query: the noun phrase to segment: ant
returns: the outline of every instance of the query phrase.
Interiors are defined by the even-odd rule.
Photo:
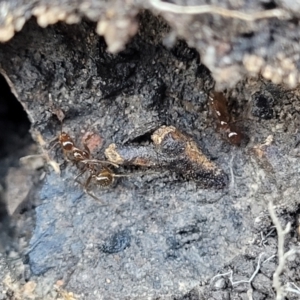
[[[51,151],[55,146],[60,145],[64,155],[65,159],[72,162],[77,163],[85,159],[90,159],[90,151],[88,147],[86,142],[90,139],[92,135],[89,135],[85,140],[83,144],[85,149],[86,150],[82,150],[76,147],[74,142],[70,135],[65,132],[61,129],[61,131],[59,135],[50,141],[51,144],[54,141],[56,141],[50,149],[49,151]]]
[[[231,119],[230,115],[228,111],[228,107],[227,100],[222,92],[215,92],[215,91],[210,93],[209,98],[209,105],[214,117],[217,121],[217,129],[225,138],[228,142],[239,147],[244,136],[236,126],[230,124]]]
[[[100,164],[109,164],[115,166],[113,167],[118,167],[118,165],[112,162],[103,160],[93,159],[91,158],[91,154],[89,149],[87,145],[87,141],[93,136],[90,135],[84,140],[83,145],[85,150],[82,150],[75,146],[74,142],[70,135],[63,131],[59,135],[56,139],[58,140],[52,147],[52,148],[58,144],[60,144],[65,157],[69,161],[74,162],[79,169],[78,164],[83,162],[84,166],[80,173],[76,176],[75,181],[77,181],[77,178],[81,176],[88,170],[93,174],[95,171],[95,165]]]
[[[67,159],[65,160],[71,161],[77,163],[85,159],[90,159],[90,151],[88,147],[87,146],[86,141],[92,136],[88,136],[86,140],[84,142],[84,146],[85,150],[81,150],[75,146],[74,140],[70,137],[71,136],[62,130],[63,126],[63,120],[65,119],[65,115],[63,111],[58,107],[55,106],[52,100],[52,96],[53,95],[49,94],[49,98],[50,104],[52,108],[51,110],[53,114],[57,117],[61,124],[61,131],[59,135],[50,141],[51,144],[54,141],[56,141],[50,149],[49,151],[51,151],[56,145],[60,144],[61,147],[65,158]]]
[[[91,137],[89,136],[83,143],[85,150],[81,150],[75,146],[75,144],[73,140],[70,136],[70,135],[62,131],[58,137],[58,142],[55,144],[59,143],[61,147],[65,157],[68,160],[76,163],[82,161],[86,159],[90,159],[90,152],[88,147],[87,146],[86,141]]]
[[[118,175],[113,172],[109,169],[105,167],[102,167],[103,164],[108,164],[118,168],[119,165],[109,161],[94,159],[91,158],[91,154],[87,142],[93,135],[89,135],[83,142],[84,150],[82,150],[75,146],[74,140],[71,137],[71,136],[62,130],[63,125],[64,113],[60,110],[56,108],[55,113],[57,117],[61,123],[61,131],[59,135],[49,143],[56,141],[49,151],[59,144],[63,152],[65,159],[72,162],[76,164],[77,168],[79,168],[79,163],[83,163],[84,167],[82,168],[80,173],[76,176],[75,181],[78,182],[77,179],[81,176],[87,171],[90,170],[90,175],[83,186],[84,186],[84,191],[94,199],[99,200],[99,199],[89,192],[87,189],[92,179],[95,179],[97,183],[101,186],[108,186],[113,184],[116,177],[123,177],[129,175]],[[97,165],[101,165],[102,169],[98,172],[95,166]]]
[[[83,162],[86,160],[90,160],[91,156],[90,151],[87,145],[88,138],[89,139],[90,139],[92,135],[88,136],[83,143],[84,147],[85,150],[82,150],[75,146],[75,144],[73,140],[70,136],[70,135],[63,131],[62,130],[58,137],[57,137],[53,140],[57,140],[57,142],[52,146],[50,150],[59,144],[60,145],[64,155],[65,159],[74,163],[78,166],[78,163]]]
[[[76,163],[78,168],[78,163],[83,163],[84,167],[74,180],[74,181],[79,183],[78,178],[83,175],[86,171],[90,171],[90,175],[83,186],[84,188],[84,192],[96,200],[102,201],[94,195],[88,191],[88,187],[90,184],[91,180],[95,180],[97,184],[103,187],[109,186],[113,184],[116,177],[124,177],[129,175],[119,175],[112,172],[109,168],[103,167],[98,173],[95,167],[97,165],[109,164],[115,167],[119,167],[118,165],[112,162],[103,160],[93,159],[91,157],[90,151],[87,145],[87,141],[91,138],[91,135],[86,138],[83,144],[85,150],[82,150],[76,147],[72,138],[65,132],[61,132],[58,138],[58,142],[61,146],[64,154],[67,159],[71,161]]]

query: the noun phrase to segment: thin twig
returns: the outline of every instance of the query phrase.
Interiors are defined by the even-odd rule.
[[[233,287],[233,285],[236,285],[242,283],[248,283],[250,284],[253,280],[259,271],[261,266],[261,259],[264,254],[265,253],[261,253],[259,256],[259,257],[256,269],[255,270],[249,280],[243,280],[234,282],[233,279],[233,272],[232,270],[228,272],[222,274],[218,274],[211,278],[210,283],[211,284],[215,278],[216,279],[218,277],[229,275],[229,279]],[[265,262],[264,260],[263,264]]]
[[[275,255],[273,255],[271,256],[267,259],[264,261],[263,261],[262,265],[263,264],[272,259],[277,256]]]
[[[259,257],[258,261],[257,266],[254,272],[250,278],[249,280],[242,280],[234,282],[232,280],[232,285],[234,285],[242,283],[251,283],[259,271],[261,266],[261,259],[264,254],[265,253],[261,253],[259,256]]]
[[[289,292],[290,292],[300,295],[300,289],[296,284],[292,282],[288,282],[285,286],[285,290]],[[292,285],[296,288],[291,288],[290,285]]]
[[[288,223],[284,230],[283,230],[279,221],[276,215],[272,202],[269,202],[268,208],[273,224],[274,224],[277,231],[278,241],[278,265],[273,275],[273,287],[275,288],[276,292],[276,299],[278,300],[282,299],[282,298],[284,291],[283,287],[282,287],[280,282],[279,277],[283,270],[285,264],[284,251],[284,246],[285,236],[290,230],[290,223]]]
[[[247,291],[247,295],[249,300],[253,300],[253,289],[251,288]]]
[[[300,291],[297,290],[289,287],[285,287],[285,290],[288,292],[290,292],[300,295]]]
[[[268,237],[275,231],[275,227],[273,228],[272,229],[269,233],[268,232],[266,236],[263,236],[263,232],[261,232],[261,245],[265,246],[265,243]]]
[[[185,14],[196,15],[208,13],[213,14],[220,15],[224,17],[238,19],[246,21],[254,21],[259,19],[270,18],[274,17],[277,18],[290,18],[291,16],[287,11],[280,9],[273,9],[262,11],[250,13],[246,13],[234,10],[230,10],[225,8],[212,5],[188,6],[183,6],[170,3],[159,0],[150,0],[150,4],[155,8],[160,11],[170,12],[177,14]]]
[[[273,204],[270,200],[268,207],[269,211],[272,221],[275,226],[277,232],[278,240],[278,246],[277,250],[278,254],[278,265],[273,275],[273,286],[276,292],[276,300],[280,300],[283,299],[285,292],[285,287],[281,285],[281,283],[279,277],[283,270],[286,262],[286,260],[288,257],[296,252],[294,249],[292,249],[285,253],[284,251],[284,247],[285,235],[290,232],[291,225],[289,222],[286,226],[285,229],[283,229],[276,215],[275,210],[273,206]]]
[[[224,273],[215,275],[215,276],[211,278],[210,283],[211,285],[214,280],[215,279],[218,277],[220,277],[228,275],[232,275],[232,271],[231,271]]]

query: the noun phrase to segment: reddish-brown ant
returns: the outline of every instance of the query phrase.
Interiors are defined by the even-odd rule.
[[[78,178],[83,175],[87,171],[91,172],[88,178],[83,186],[86,193],[93,198],[101,202],[101,200],[94,195],[88,191],[88,187],[93,179],[98,185],[103,187],[112,185],[116,177],[124,177],[129,175],[118,175],[113,172],[109,169],[105,167],[102,167],[103,164],[108,164],[118,168],[119,166],[112,162],[103,160],[93,159],[91,157],[90,151],[87,145],[87,141],[92,136],[88,136],[83,143],[85,150],[82,150],[76,147],[75,147],[73,139],[65,132],[61,132],[58,138],[58,142],[61,146],[64,154],[67,159],[74,162],[78,165],[79,162],[85,164],[80,173],[76,176],[75,181],[78,182]],[[97,171],[96,165],[101,165],[101,171]]]
[[[88,136],[83,143],[85,150],[82,150],[75,146],[74,142],[70,135],[62,131],[58,137],[58,140],[53,146],[60,144],[65,157],[67,160],[73,162],[78,166],[79,163],[83,163],[84,166],[79,175],[76,176],[75,181],[77,181],[77,178],[81,176],[88,170],[93,174],[95,173],[95,165],[99,165],[106,164],[113,165],[114,167],[118,167],[118,165],[109,161],[94,159],[91,158],[90,150],[87,145],[87,141],[91,138],[91,135]]]
[[[73,140],[70,136],[70,135],[64,132],[61,132],[58,138],[58,142],[61,146],[63,152],[66,159],[76,163],[86,159],[90,159],[90,153],[89,149],[86,144],[86,140],[84,143],[85,150],[81,150],[75,146],[75,144]]]
[[[56,141],[50,149],[50,151],[57,145],[59,144],[61,146],[65,159],[72,162],[77,162],[81,161],[85,159],[89,159],[90,157],[90,153],[89,149],[86,144],[86,141],[90,138],[89,136],[85,142],[84,140],[84,144],[85,150],[81,150],[75,146],[75,144],[73,140],[70,136],[70,135],[63,131],[62,130],[58,137],[57,137],[50,141],[50,143],[54,141]]]
[[[230,115],[228,111],[228,107],[227,100],[222,92],[215,92],[215,91],[210,93],[209,98],[209,104],[214,117],[217,121],[217,129],[224,137],[228,142],[234,145],[239,146],[243,138],[243,135],[238,128],[231,123]]]
[[[78,163],[84,163],[85,165],[83,172],[79,174],[76,178],[83,174],[87,169],[92,169],[94,164],[110,164],[116,166],[117,165],[108,161],[98,160],[92,160],[90,150],[87,145],[87,141],[94,135],[90,134],[83,142],[84,150],[82,150],[75,146],[74,142],[70,135],[63,131],[62,129],[65,116],[64,112],[61,109],[54,106],[52,100],[51,94],[49,94],[49,99],[53,106],[52,110],[60,122],[61,124],[61,131],[59,135],[50,142],[56,141],[49,151],[59,144],[61,146],[65,159],[74,163],[78,166]]]
[[[93,159],[91,159],[91,156],[90,151],[87,145],[87,141],[91,138],[92,135],[90,135],[84,140],[83,145],[85,150],[82,150],[75,146],[75,144],[73,140],[70,136],[70,135],[65,132],[62,131],[59,135],[55,140],[59,140],[51,147],[51,149],[54,147],[59,143],[61,147],[64,155],[67,160],[76,163],[84,163],[85,165],[94,164],[102,164],[100,163],[115,165],[113,166],[117,166],[117,165],[108,161]]]
[[[81,176],[89,169],[90,175],[84,185],[84,191],[89,195],[95,199],[101,201],[88,191],[88,186],[93,178],[99,186],[107,186],[112,185],[116,177],[123,177],[129,175],[118,175],[114,173],[109,169],[102,166],[104,164],[108,164],[118,168],[118,164],[105,160],[92,159],[89,147],[88,148],[87,141],[94,135],[88,135],[86,139],[83,141],[84,151],[75,146],[74,142],[70,135],[65,132],[61,129],[60,135],[50,142],[57,140],[49,150],[53,149],[56,145],[60,145],[64,155],[65,159],[74,163],[79,169],[79,163],[85,164],[84,165],[80,173],[76,176],[75,181]],[[64,117],[64,113],[60,110],[56,110],[55,113],[57,117],[62,124]],[[96,165],[101,165],[101,169],[100,171],[97,170]]]

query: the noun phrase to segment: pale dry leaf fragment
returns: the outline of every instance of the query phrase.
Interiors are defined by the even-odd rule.
[[[238,19],[250,22],[261,19],[268,18],[277,18],[288,19],[292,16],[286,11],[282,9],[276,9],[278,8],[267,10],[247,13],[235,10],[232,10],[218,6],[212,5],[199,5],[189,6],[179,5],[159,0],[150,0],[150,4],[155,8],[160,11],[170,12],[172,13],[179,14],[196,15],[208,13],[213,14],[220,15],[224,17],[229,18]]]

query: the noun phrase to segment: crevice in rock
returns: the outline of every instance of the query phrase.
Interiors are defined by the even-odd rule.
[[[16,170],[19,166],[19,160],[27,151],[27,150],[33,143],[31,136],[29,132],[30,124],[27,114],[20,103],[13,94],[4,76],[0,74],[0,157],[0,251],[8,253],[13,243],[12,239],[14,235],[14,223],[9,212],[9,206],[13,199],[7,195],[8,182],[7,177],[11,169]],[[17,179],[18,173],[14,173],[13,178]],[[12,181],[11,186],[15,185]]]

